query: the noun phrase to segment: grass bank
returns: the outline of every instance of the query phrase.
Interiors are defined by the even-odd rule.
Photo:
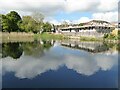
[[[80,36],[82,37],[74,36],[66,36],[62,34],[56,34],[52,33],[54,34],[50,33],[45,33],[41,34],[36,34],[35,33],[34,38],[37,39],[39,38],[48,40],[49,39],[70,39],[74,40],[87,41],[103,41],[103,38],[87,37]]]
[[[15,42],[20,41],[18,42],[25,41],[33,41],[34,39],[34,35],[35,34],[31,33],[17,32],[13,32],[9,33],[5,32],[1,32],[0,35],[1,39],[2,37],[2,42],[8,42],[6,41],[10,42],[9,41],[13,42],[11,41]]]
[[[40,34],[35,34],[34,37],[35,39],[39,39],[40,38],[44,40],[49,40],[54,39],[52,40],[57,39],[68,39],[68,37],[61,34],[57,34],[47,33],[44,33]]]
[[[120,31],[118,32],[116,33],[118,34],[109,33],[111,34],[105,34],[103,38],[104,38],[104,41],[109,42],[120,43]]]
[[[3,39],[1,40],[0,41],[4,41],[2,42],[7,41],[33,41],[38,39],[49,40],[54,39],[52,40],[57,40],[70,39],[74,40],[87,41],[98,41],[113,42],[118,42],[120,37],[117,37],[117,40],[116,37],[110,36],[109,36],[102,38],[89,37],[81,36],[80,37],[74,36],[66,36],[62,34],[48,33],[37,34],[31,33],[17,32],[5,33],[7,32],[0,32],[0,39]]]

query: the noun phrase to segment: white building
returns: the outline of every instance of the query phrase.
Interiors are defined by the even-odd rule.
[[[80,26],[74,26],[76,25],[72,26],[64,27],[58,29],[61,33],[62,34],[72,36],[88,36],[99,37],[103,37],[105,33],[106,34],[111,32],[113,32],[111,31],[115,29],[115,25],[112,24],[108,22],[99,20],[92,20],[92,21],[84,23],[84,25],[82,26],[78,25]]]

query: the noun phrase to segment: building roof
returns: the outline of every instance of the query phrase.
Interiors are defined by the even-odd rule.
[[[91,21],[83,23],[78,24],[74,24],[66,26],[61,25],[57,25],[58,28],[65,28],[63,29],[68,28],[75,28],[82,27],[95,26],[105,26],[114,27],[115,25],[109,22],[101,20],[91,20]]]

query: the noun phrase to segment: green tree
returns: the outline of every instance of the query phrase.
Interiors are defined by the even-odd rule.
[[[21,19],[20,15],[16,12],[14,11],[12,11],[6,15],[10,20],[16,23],[20,21]]]
[[[42,30],[43,25],[44,23],[43,24],[44,16],[44,15],[38,12],[33,12],[31,16],[32,16],[32,17],[36,22],[37,23],[36,27],[36,31],[40,33]]]
[[[35,21],[31,16],[23,16],[22,18],[22,22],[20,26],[21,30],[21,31],[30,32],[36,33],[40,32],[40,24]]]
[[[2,31],[2,14],[0,14],[0,31]]]
[[[43,28],[43,32],[51,32],[52,27],[50,23],[46,22],[45,24],[44,22]]]
[[[22,18],[22,22],[20,26],[22,32],[23,31],[28,32],[32,31],[33,27],[31,22],[33,22],[33,19],[29,16],[23,16]]]
[[[2,31],[5,32],[13,32],[20,31],[19,26],[18,26],[20,22],[21,24],[21,18],[20,16],[17,12],[13,11],[12,11],[6,15],[2,15],[1,18],[2,16],[2,24],[1,22],[2,26]]]
[[[10,25],[11,31],[14,31],[12,32],[16,31],[20,31],[18,24],[19,26],[19,24],[22,20],[20,16],[17,12],[13,11],[11,11],[11,12],[6,15],[6,16],[10,21]]]
[[[10,32],[11,30],[10,23],[11,23],[9,19],[4,15],[2,15],[2,23],[1,21],[2,27],[2,31],[5,32]]]

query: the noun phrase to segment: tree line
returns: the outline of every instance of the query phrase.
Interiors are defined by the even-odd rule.
[[[29,16],[22,16],[22,19],[21,16],[15,11],[11,11],[11,12],[5,15],[4,14],[0,14],[0,24],[2,28],[2,32],[10,32],[8,33],[13,32],[29,32],[38,33],[47,32],[51,32],[52,26],[53,25],[48,22],[43,22],[44,18],[44,17],[45,16],[40,13],[38,13],[36,12]]]

